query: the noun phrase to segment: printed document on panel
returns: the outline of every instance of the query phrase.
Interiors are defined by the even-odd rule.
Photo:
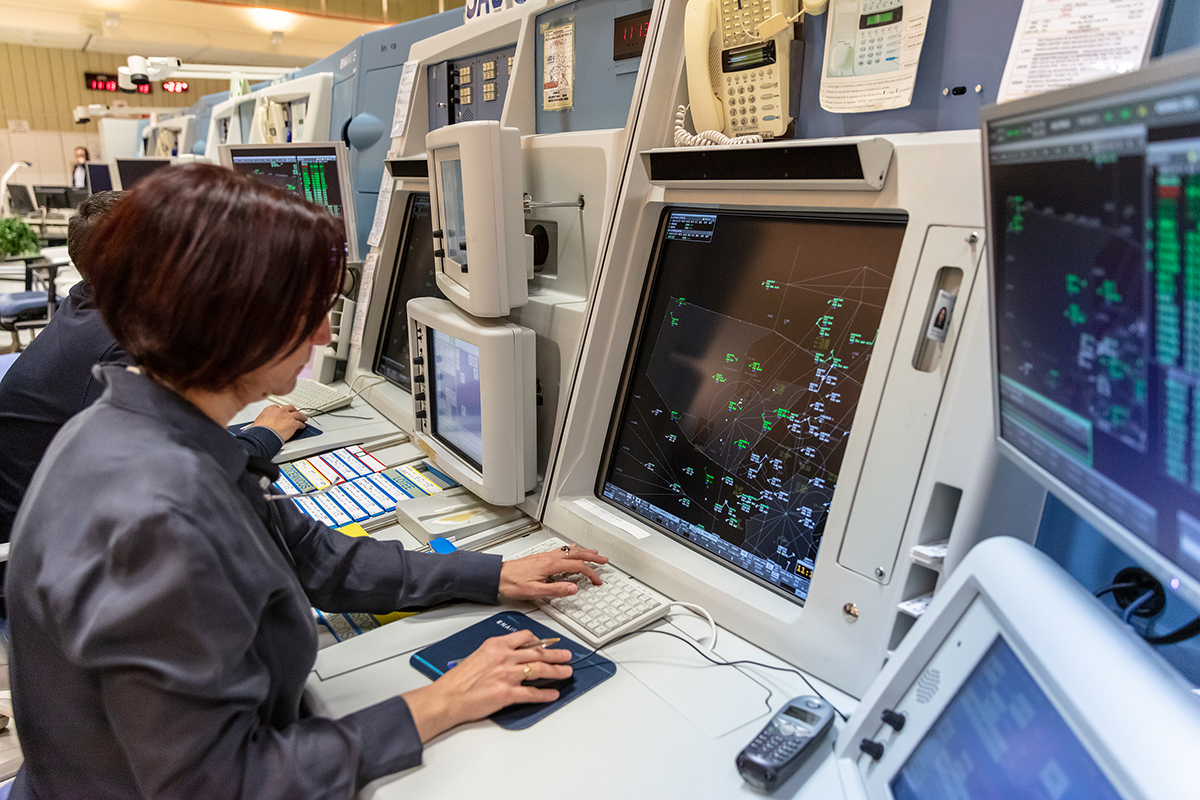
[[[361,347],[367,314],[371,295],[378,257],[378,253],[374,252],[367,255],[364,261],[363,269],[358,298],[351,334],[351,345]]]
[[[403,135],[408,113],[408,108],[415,80],[418,65],[418,61],[409,61],[404,64],[398,88],[391,133],[393,138]]]
[[[998,95],[1001,103],[1140,68],[1146,61],[1163,0],[1024,0]]]
[[[905,107],[911,103],[920,56],[924,41],[931,0],[831,0],[829,5],[825,48],[819,97],[822,109],[834,113],[860,113]]]
[[[385,163],[375,212],[372,225],[367,240],[368,245],[372,247],[378,247],[381,243],[390,207],[393,184],[393,179]]]

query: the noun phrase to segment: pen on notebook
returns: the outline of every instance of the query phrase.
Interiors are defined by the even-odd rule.
[[[544,649],[554,644],[558,643],[561,639],[560,637],[553,637],[536,640],[519,646],[515,649],[529,649],[537,647]],[[453,669],[464,659],[455,659],[447,662],[447,670]]]

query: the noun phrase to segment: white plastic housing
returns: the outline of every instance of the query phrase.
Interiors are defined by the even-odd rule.
[[[434,298],[414,298],[407,304],[414,407],[414,434],[418,445],[433,459],[436,465],[487,503],[506,506],[519,504],[536,483],[536,338],[533,330],[501,320],[475,319],[447,301]],[[477,349],[477,358],[481,449],[476,464],[450,444],[446,434],[438,432],[437,404],[448,402],[445,393],[439,394],[434,357],[434,334],[446,334]]]
[[[863,697],[852,717],[840,732],[834,749],[847,800],[891,800],[890,782],[925,738],[993,641],[1002,636],[1090,756],[1123,798],[1173,798],[1195,794],[1195,743],[1200,740],[1200,710],[1185,681],[1046,555],[1010,537],[997,537],[980,543],[964,560]],[[858,748],[864,738],[885,744],[884,756],[875,762]],[[880,721],[884,708],[903,714],[907,722],[899,732]],[[1028,752],[1030,775],[1050,773],[1054,763],[1037,762],[1036,746]],[[1010,708],[1015,716],[1023,698],[1015,695]],[[1130,731],[1153,731],[1162,735],[1135,736]],[[993,731],[989,723],[980,723],[980,731]]]
[[[522,161],[520,131],[515,128],[503,128],[497,121],[476,121],[452,125],[429,133],[426,139],[434,223],[436,278],[439,288],[456,305],[476,317],[502,317],[528,302],[527,271],[522,199]]]

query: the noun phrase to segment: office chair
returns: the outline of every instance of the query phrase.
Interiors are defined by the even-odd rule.
[[[33,283],[42,284],[42,288],[31,288],[31,290],[0,294],[0,330],[8,331],[12,337],[12,345],[9,352],[19,352],[22,348],[19,331],[44,327],[48,322],[51,308],[57,308],[63,299],[56,293],[52,280],[35,277],[31,278]],[[54,268],[63,265],[56,262],[45,262],[51,267],[50,274],[57,272]]]

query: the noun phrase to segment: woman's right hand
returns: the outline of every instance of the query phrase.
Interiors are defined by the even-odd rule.
[[[520,631],[507,635],[488,639],[474,652],[432,684],[404,694],[422,741],[426,742],[456,725],[485,717],[507,706],[518,703],[543,703],[555,701],[559,695],[557,690],[522,685],[524,681],[540,679],[565,680],[571,676],[573,669],[565,664],[573,658],[570,650],[523,646],[538,639],[531,631]]]

